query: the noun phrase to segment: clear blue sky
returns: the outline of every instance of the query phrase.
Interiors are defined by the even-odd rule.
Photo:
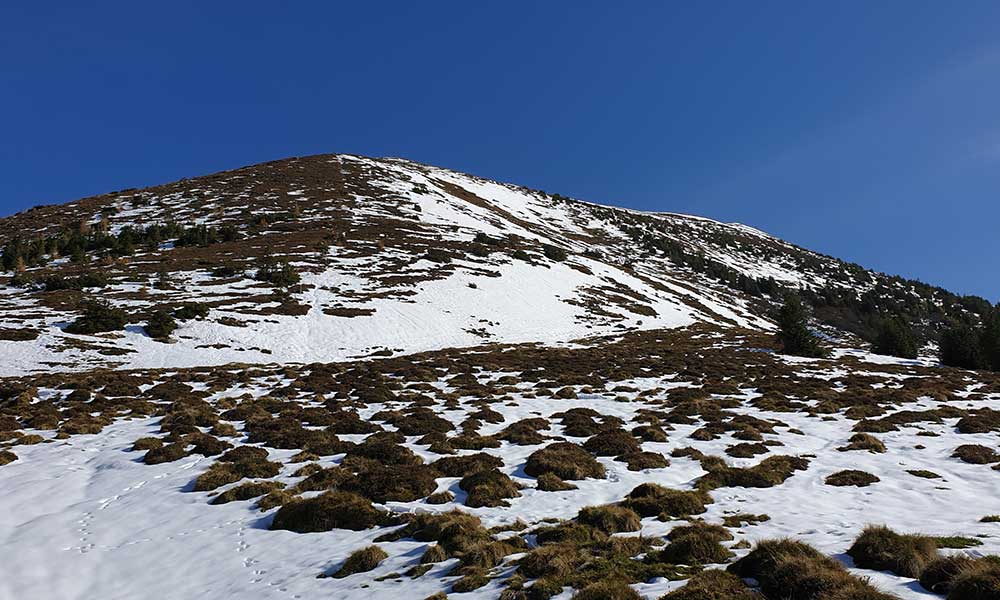
[[[997,301],[1000,290],[1000,2],[776,1],[732,2],[398,2],[10,2],[0,12],[0,214],[127,187],[139,187],[287,156],[331,152],[401,156],[595,201],[653,210],[686,212],[750,224],[815,250]]]

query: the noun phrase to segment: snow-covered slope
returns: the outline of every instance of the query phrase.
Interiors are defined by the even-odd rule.
[[[43,246],[13,283],[0,288],[0,352],[0,375],[68,369],[182,367],[208,364],[335,361],[386,351],[401,353],[493,342],[566,342],[593,335],[705,323],[767,330],[772,298],[735,289],[736,285],[821,286],[837,279],[864,290],[843,263],[798,248],[751,228],[680,215],[642,213],[591,204],[402,160],[330,155],[270,163],[145,190],[128,190],[56,207],[40,207],[0,221],[0,243]],[[122,238],[124,228],[136,230],[167,223],[230,230],[229,238],[200,246],[164,238],[120,251],[101,240]],[[77,317],[79,301],[97,296],[128,312],[129,325],[121,331],[96,335],[72,335],[64,327]],[[142,328],[152,311],[186,302],[204,303],[211,309],[203,318],[183,322],[169,344],[149,338]],[[286,290],[252,278],[266,258],[290,262],[302,280]],[[106,286],[45,292],[44,278],[72,278],[96,272],[109,276]],[[71,260],[52,251],[53,244],[83,230],[93,248]],[[210,273],[222,265],[231,271],[215,278]]]
[[[714,598],[932,599],[914,570],[936,560],[965,560],[951,579],[1000,576],[991,555],[1000,552],[995,480],[1000,460],[1000,376],[942,368],[927,352],[914,361],[870,354],[848,331],[885,308],[903,307],[929,328],[955,311],[977,311],[977,302],[811,252],[747,226],[670,213],[646,213],[584,202],[399,159],[327,155],[278,161],[141,190],[127,190],[0,219],[0,426],[0,598],[355,598],[557,600],[608,598],[691,600],[702,568],[714,575],[753,554],[760,541],[785,537],[810,546],[781,567],[805,592],[760,581],[771,572],[744,572]],[[797,289],[812,303],[833,353],[824,360],[780,355],[770,314],[788,289]],[[932,537],[900,548],[923,548],[889,571],[849,550],[868,523]]]

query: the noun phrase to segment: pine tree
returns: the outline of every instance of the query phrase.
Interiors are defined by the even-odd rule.
[[[159,308],[151,314],[144,328],[147,334],[153,338],[162,340],[167,339],[177,326],[176,322],[169,312],[169,311],[163,308]]]
[[[980,337],[980,343],[983,361],[983,366],[994,371],[1000,371],[1000,303],[984,318],[984,322]]]
[[[790,293],[785,296],[784,303],[779,312],[778,318],[779,332],[778,336],[783,346],[783,351],[788,354],[809,357],[821,357],[826,355],[826,351],[820,346],[819,341],[808,329],[808,314],[798,295]]]
[[[984,365],[982,353],[980,334],[973,328],[966,325],[959,325],[943,331],[940,340],[940,359],[943,365],[969,369],[981,369]]]
[[[873,349],[875,353],[913,359],[917,357],[918,349],[914,335],[908,323],[897,315],[892,317],[883,319],[879,324],[876,338],[873,344]]]

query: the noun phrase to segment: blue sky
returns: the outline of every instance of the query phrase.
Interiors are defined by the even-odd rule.
[[[9,3],[0,13],[0,214],[128,187],[139,187],[288,156],[333,152],[399,156],[599,202],[652,210],[684,212],[751,224],[806,247],[880,269],[1000,301],[1000,2],[791,1],[786,2],[344,3],[329,2]]]

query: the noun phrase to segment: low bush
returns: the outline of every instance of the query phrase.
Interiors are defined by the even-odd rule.
[[[613,581],[599,581],[586,586],[573,595],[571,600],[642,600],[642,598],[632,587],[625,583]]]
[[[120,330],[124,328],[126,323],[126,315],[124,311],[113,306],[108,302],[100,300],[89,300],[81,303],[82,315],[65,328],[66,332],[73,334],[90,334]]]
[[[161,340],[169,338],[170,334],[176,329],[177,323],[167,310],[160,308],[151,313],[144,328],[147,335],[152,338]]]

